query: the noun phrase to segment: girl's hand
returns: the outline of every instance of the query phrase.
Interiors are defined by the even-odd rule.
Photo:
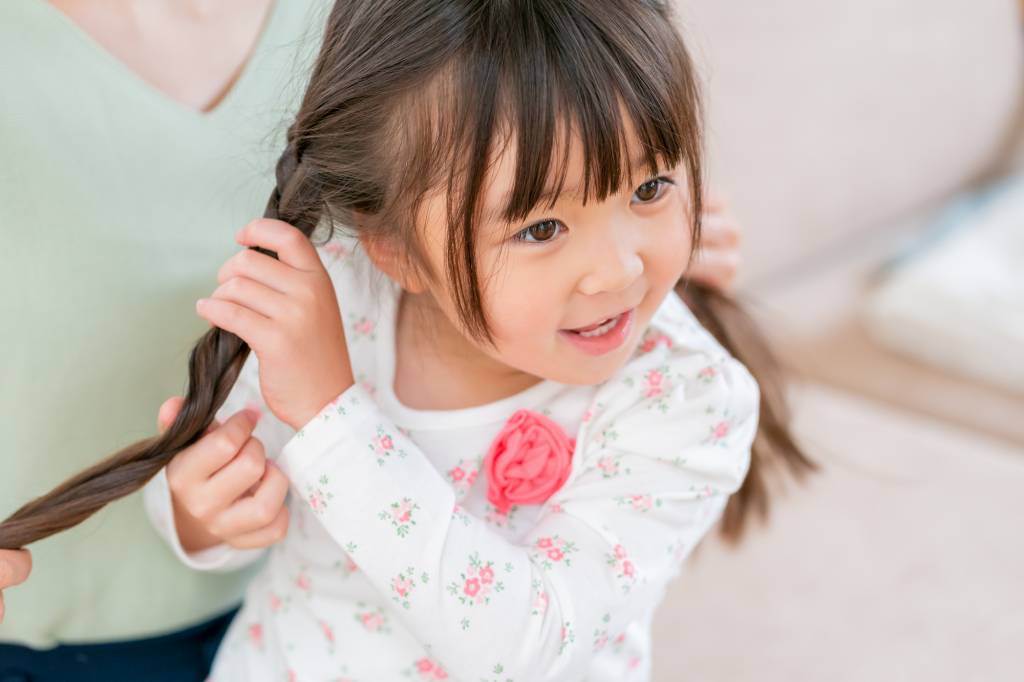
[[[17,585],[25,581],[30,573],[32,565],[31,556],[27,550],[0,550],[0,623],[4,616],[3,589]]]
[[[298,430],[316,415],[322,408],[354,383],[341,316],[332,282],[312,244],[298,229],[280,220],[258,219],[243,227],[235,236],[242,246],[258,246],[277,253],[278,260],[247,247],[224,263],[218,274],[219,285],[210,298],[197,301],[197,313],[209,322],[242,338],[257,355],[261,390],[265,403],[281,421]]]
[[[177,454],[165,467],[179,539],[186,552],[194,552],[223,543],[241,549],[266,547],[284,538],[288,527],[288,510],[285,503],[290,482],[278,467],[266,459],[262,443],[251,435],[259,414],[242,409],[221,425],[215,419],[200,439]],[[164,402],[158,413],[158,426],[162,432],[173,422],[183,403],[183,397],[173,397]]]
[[[730,210],[723,196],[714,192],[709,192],[705,199],[705,209],[702,218],[702,243],[686,276],[690,279],[725,292],[731,290],[736,280],[741,261],[739,250],[742,229]]]

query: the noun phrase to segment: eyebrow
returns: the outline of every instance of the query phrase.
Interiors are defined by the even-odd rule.
[[[564,197],[577,197],[581,195],[581,188],[567,189],[563,189],[556,198],[554,188],[550,187],[546,187],[538,196],[536,205],[540,206],[543,202]],[[499,221],[503,212],[502,207],[489,207],[482,214],[482,224],[487,225]],[[646,168],[647,157],[641,156],[631,159],[632,169]],[[503,198],[507,203],[508,194]],[[659,163],[659,172],[663,166]],[[499,222],[503,223],[506,221],[502,220]]]

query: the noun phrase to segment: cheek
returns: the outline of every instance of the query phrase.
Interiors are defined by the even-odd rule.
[[[693,246],[691,228],[688,222],[684,219],[666,220],[657,229],[657,237],[653,242],[648,253],[648,261],[651,265],[651,277],[664,287],[671,287],[683,274],[687,267]]]
[[[544,344],[550,342],[553,333],[563,320],[565,293],[558,288],[564,285],[547,270],[539,270],[527,262],[514,263],[510,261],[505,263],[501,273],[493,278],[483,292],[486,307],[494,334],[500,349],[515,354],[532,349],[535,353]]]

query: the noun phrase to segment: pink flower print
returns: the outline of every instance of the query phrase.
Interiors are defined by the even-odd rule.
[[[593,415],[593,411],[591,409],[587,409],[589,410],[586,410],[582,417],[582,422],[585,423],[589,422]]]
[[[649,334],[644,340],[639,349],[641,354],[647,353],[652,351],[659,345],[664,345],[668,348],[671,348],[673,344],[671,338],[663,334],[653,333],[655,334]]]
[[[714,366],[707,366],[700,371],[697,376],[699,380],[705,383],[709,382],[716,376],[717,372]]]
[[[251,643],[259,649],[263,649],[263,629],[261,623],[252,623],[248,629],[248,636]]]
[[[486,516],[486,520],[498,527],[504,527],[508,526],[511,514],[517,508],[515,507],[505,511],[498,510],[492,506],[494,505],[489,505],[489,510]]]
[[[458,466],[456,466],[449,472],[449,476],[456,482],[461,481],[465,478],[466,475],[462,468]]]
[[[280,610],[282,603],[280,598],[274,593],[270,593],[269,598],[269,604],[272,611],[276,612]]]
[[[292,669],[288,669],[287,674],[288,678],[288,682],[297,682],[297,673]]]
[[[549,603],[549,597],[546,591],[541,591],[537,596],[534,603],[534,609],[533,613],[536,615],[543,615],[547,610]]]
[[[651,509],[652,505],[652,499],[650,495],[630,495],[630,501],[634,510],[641,511],[647,511]]]
[[[418,660],[414,664],[415,670],[419,675],[419,679],[424,680],[444,680],[448,679],[448,674],[441,665],[428,658],[423,658]]]
[[[308,495],[307,500],[313,512],[317,514],[322,514],[329,505],[329,501],[333,499],[333,494],[329,489],[330,482],[326,474],[322,474],[319,478],[316,486],[309,484],[306,487]]]
[[[322,620],[318,622],[322,632],[329,643],[334,644],[334,635],[333,631],[329,625]]]
[[[607,563],[612,566],[617,573],[616,577],[620,580],[620,584],[624,593],[629,591],[629,590],[636,580],[636,571],[634,563],[627,558],[627,550],[620,544],[614,547],[613,553],[606,554]]]
[[[407,609],[411,607],[410,595],[416,585],[413,579],[413,568],[409,567],[406,571],[393,578],[391,583],[392,599],[403,607]],[[424,582],[426,579],[426,574],[424,574]]]
[[[373,333],[375,325],[373,321],[365,317],[361,317],[353,327],[353,329],[357,335],[364,336],[369,336]]]
[[[619,473],[619,465],[617,460],[613,456],[606,455],[598,460],[597,466],[602,471],[603,477],[608,478],[615,476]]]
[[[332,256],[337,260],[346,256],[348,252],[347,248],[343,245],[335,241],[333,241],[323,246],[323,250]]]
[[[554,513],[560,513],[564,510],[563,509],[560,503],[556,503],[551,506],[551,511]]]
[[[481,567],[479,576],[480,580],[483,584],[492,584],[494,577],[494,571],[490,566],[486,566],[482,568]]]
[[[395,455],[402,457],[406,457],[405,451],[397,447],[391,435],[386,432],[380,425],[377,429],[377,435],[373,437],[368,445],[369,449],[376,455],[378,464],[383,465],[388,457]]]
[[[481,561],[478,553],[474,552],[469,557],[469,564],[465,572],[461,573],[461,581],[454,581],[448,585],[448,591],[465,605],[486,604],[490,602],[490,596],[492,592],[501,592],[504,588],[503,583],[494,579],[493,561]]]
[[[401,597],[407,597],[413,586],[412,582],[399,575],[398,577],[394,578],[392,586],[393,591]]]
[[[543,568],[550,569],[554,566],[553,562],[562,563],[567,566],[572,565],[568,555],[578,550],[574,542],[564,540],[557,536],[539,538],[534,544],[531,551],[532,559],[540,563]]]
[[[296,586],[301,590],[309,592],[311,588],[311,583],[309,578],[304,572],[300,572],[296,578],[295,581]]]
[[[371,632],[375,632],[381,629],[384,623],[384,617],[380,613],[374,612],[366,612],[358,615],[358,619],[365,629]]]
[[[714,439],[719,440],[725,437],[729,433],[730,429],[730,425],[727,421],[723,421],[716,424],[713,428],[712,434]]]
[[[358,570],[358,566],[351,557],[346,555],[344,570],[347,576],[351,574]]]
[[[663,386],[664,376],[660,370],[650,370],[645,376],[646,385],[644,392],[644,397],[648,398],[660,396],[663,392],[664,388]]]
[[[416,522],[413,518],[414,511],[419,510],[420,506],[409,498],[403,498],[390,504],[390,508],[383,510],[378,513],[378,518],[390,522],[399,537],[406,537]]]

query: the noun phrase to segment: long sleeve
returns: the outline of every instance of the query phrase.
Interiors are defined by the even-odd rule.
[[[582,679],[593,655],[626,627],[651,612],[685,556],[718,518],[730,493],[738,489],[746,474],[758,416],[759,388],[748,370],[713,343],[697,349],[656,344],[598,389],[578,432],[570,477],[549,501],[521,543],[510,542],[456,504],[454,491],[415,443],[387,419],[364,388],[355,384],[331,402],[283,447],[280,462],[293,487],[337,544],[344,548],[380,593],[390,599],[408,627],[455,679],[532,681]]]
[[[241,569],[255,562],[265,553],[265,549],[236,549],[224,543],[197,552],[187,553],[181,544],[175,524],[170,492],[164,467],[144,487],[143,498],[148,517],[156,530],[177,558],[190,568],[201,571],[227,572]],[[258,365],[255,353],[250,353],[240,372],[235,384],[215,417],[221,424],[244,407],[251,407],[260,410],[262,416],[252,433],[263,443],[268,459],[272,457],[294,433],[292,429],[275,418],[263,402],[258,383]]]

